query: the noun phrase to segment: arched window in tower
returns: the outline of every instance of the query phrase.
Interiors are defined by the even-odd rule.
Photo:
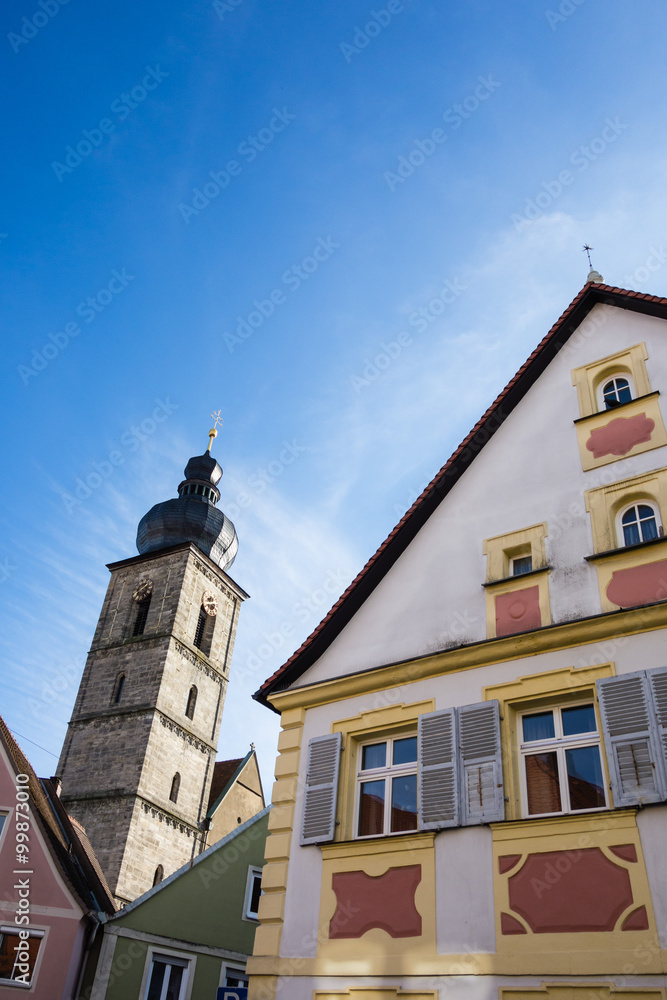
[[[157,885],[163,880],[164,876],[164,870],[162,865],[158,865],[155,871],[153,881],[153,888]]]
[[[112,704],[116,704],[120,703],[125,682],[125,673],[120,673],[116,679],[114,686],[112,700]]]
[[[144,599],[137,603],[135,615],[132,630],[132,637],[143,635],[145,628],[151,601],[151,593]]]
[[[185,713],[186,717],[192,720],[194,716],[198,692],[197,687],[193,685],[190,689],[187,701]]]
[[[172,802],[177,803],[180,786],[180,775],[177,771],[172,780],[171,789],[169,797]]]
[[[138,581],[132,592],[132,599],[134,606],[134,616],[131,623],[130,634],[133,637],[143,635],[145,628],[148,615],[154,586],[153,581],[150,577],[145,576]]]
[[[200,608],[195,634],[194,641],[195,646],[208,656],[210,652],[215,625],[217,606],[208,605],[214,611],[214,615],[207,611],[203,602]],[[204,595],[205,600],[208,595]]]

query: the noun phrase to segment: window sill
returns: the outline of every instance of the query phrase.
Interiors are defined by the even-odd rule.
[[[385,836],[355,840],[343,841],[319,845],[323,856],[327,858],[335,858],[354,857],[362,855],[395,852],[409,852],[419,849],[432,847],[437,831],[417,831],[412,833],[400,834],[390,834]]]
[[[655,391],[634,398],[611,408],[598,410],[592,413],[575,419],[574,422],[575,425],[589,420],[593,417],[598,417],[602,415],[607,415],[612,416],[622,411],[633,404],[640,403],[648,399],[656,398],[660,395],[660,391]]]
[[[584,557],[585,561],[592,562],[621,554],[627,552],[631,552],[647,548],[658,546],[667,542],[667,537],[658,537],[658,538],[628,546],[624,546],[586,556]]]
[[[501,578],[482,583],[482,587],[485,588],[492,587],[501,584],[506,584],[510,582],[520,581],[537,575],[541,573],[550,572],[552,566],[545,565],[525,573]]]

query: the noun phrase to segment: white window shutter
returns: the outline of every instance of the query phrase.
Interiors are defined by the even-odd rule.
[[[330,841],[334,838],[341,743],[341,733],[314,738],[309,741],[308,748],[306,783],[301,838],[301,845],[315,844]]]
[[[460,771],[461,825],[475,825],[504,820],[505,814],[499,710],[499,703],[493,700],[458,708],[458,734]]]
[[[660,781],[663,799],[667,797],[667,668],[657,668],[646,672],[653,698],[653,702],[657,723],[657,737],[661,751],[659,768],[660,774]]]
[[[460,822],[458,789],[455,709],[446,709],[420,716],[418,732],[419,808],[419,830],[426,830],[457,826]]]
[[[660,801],[662,797],[662,772],[655,765],[659,765],[656,726],[651,709],[650,691],[645,671],[597,680],[597,685],[609,771],[615,806],[627,806]]]

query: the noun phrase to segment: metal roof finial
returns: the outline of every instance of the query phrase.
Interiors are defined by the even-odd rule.
[[[209,443],[206,451],[210,453],[213,440],[218,435],[217,427],[219,423],[222,427],[223,419],[221,416],[221,409],[212,413],[211,416],[215,422],[213,427],[209,432]]]
[[[604,283],[604,280],[601,274],[593,268],[590,251],[594,249],[590,244],[585,244],[582,251],[587,253],[588,261],[590,270],[587,278],[587,282],[592,283]]]

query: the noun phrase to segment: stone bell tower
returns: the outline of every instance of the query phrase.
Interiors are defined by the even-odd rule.
[[[137,537],[138,555],[109,565],[111,578],[85,668],[58,766],[64,806],[85,828],[110,886],[119,904],[131,900],[199,854],[240,605],[247,595],[226,573],[236,554],[238,543],[234,525],[217,506],[222,469],[210,454],[214,431],[206,453],[189,461],[176,498],[157,504],[140,520]]]

